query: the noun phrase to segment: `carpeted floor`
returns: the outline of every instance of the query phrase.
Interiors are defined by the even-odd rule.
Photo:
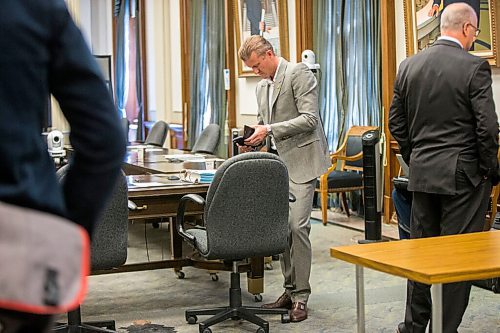
[[[213,282],[208,272],[188,267],[183,269],[186,275],[184,279],[178,279],[172,270],[167,269],[151,271],[95,276],[89,277],[89,294],[81,309],[84,320],[94,320],[115,319],[118,332],[198,333],[198,326],[186,324],[183,311],[190,308],[224,306],[228,303],[229,272],[218,272],[219,280]],[[356,331],[355,270],[353,265],[329,257],[329,247],[355,243],[363,237],[363,233],[352,228],[339,227],[337,223],[324,226],[317,220],[312,220],[311,237],[313,248],[313,261],[311,281],[312,293],[309,303],[309,319],[301,323],[281,324],[279,316],[264,316],[270,323],[270,332],[320,332],[351,333]],[[395,332],[395,328],[403,317],[406,288],[404,279],[365,269],[366,332]],[[459,333],[500,333],[500,295],[473,287],[470,303]],[[168,232],[164,223],[159,229],[140,223],[131,224],[129,240],[129,262],[157,260],[168,256]],[[274,269],[265,272],[265,283],[264,302],[274,301],[283,291],[279,262],[273,262]],[[212,327],[213,332],[256,332],[257,326],[246,322],[230,320]],[[243,304],[259,305],[246,290],[246,277],[242,274]],[[352,217],[350,224],[363,222],[359,217]],[[145,234],[147,238],[148,254],[146,248]]]

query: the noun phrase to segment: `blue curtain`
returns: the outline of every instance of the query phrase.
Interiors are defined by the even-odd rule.
[[[317,56],[317,60],[321,67],[321,71],[319,99],[319,107],[328,144],[331,151],[335,150],[339,137],[343,130],[343,120],[345,113],[343,100],[344,94],[344,77],[342,33],[340,28],[342,25],[342,18],[343,0],[322,1],[318,0],[315,4],[316,6],[314,22],[318,22],[314,29],[315,43],[315,49]]]
[[[188,135],[188,144],[191,148],[200,134],[208,124],[215,123],[219,125],[221,130],[217,155],[223,157],[227,157],[227,147],[224,130],[227,116],[226,97],[224,86],[225,46],[225,0],[202,0],[191,2],[191,9],[190,42],[191,47],[190,62],[190,113]]]
[[[191,147],[195,144],[196,139],[203,129],[204,121],[204,116],[207,111],[209,94],[208,91],[208,77],[207,54],[207,38],[206,19],[207,1],[204,0],[191,2],[190,48],[190,112],[188,135],[188,146]]]
[[[116,93],[116,103],[118,111],[121,114],[122,118],[126,118],[126,112],[125,107],[128,96],[128,79],[129,58],[128,45],[130,29],[129,23],[130,13],[129,0],[117,0],[115,3],[114,13],[117,18],[116,31],[117,35],[116,42],[116,53],[115,57],[116,61],[115,71]]]
[[[378,0],[315,0],[315,22],[318,22],[314,32],[314,46],[322,71],[319,105],[330,150],[334,151],[349,128],[354,125],[368,125],[381,126],[381,97],[380,82],[381,74],[380,51],[380,5]]]
[[[225,12],[225,1],[221,0],[211,0],[207,10],[207,44],[211,46],[207,48],[208,82],[210,108],[211,112],[210,119],[210,123],[215,123],[219,125],[221,129],[219,139],[219,143],[217,151],[218,156],[227,158],[227,148],[225,132],[227,114],[226,93],[224,85],[225,49],[225,20],[223,19]],[[208,126],[205,122],[204,127]]]
[[[116,62],[115,71],[116,93],[116,103],[118,111],[122,117],[131,120],[137,119],[137,132],[136,139],[140,141],[144,140],[144,133],[143,129],[144,115],[142,96],[142,84],[140,38],[140,28],[138,12],[139,10],[139,5],[137,0],[115,0],[114,7],[114,14],[116,18]],[[135,69],[135,76],[131,77],[131,73],[130,69],[131,63]],[[127,103],[130,99],[135,102],[129,105],[127,110]]]

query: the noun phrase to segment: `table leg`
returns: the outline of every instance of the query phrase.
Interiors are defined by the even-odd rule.
[[[264,257],[252,257],[250,263],[251,261],[251,270],[247,274],[247,282],[248,292],[254,295],[263,293],[264,289]]]
[[[442,284],[434,284],[431,286],[432,308],[432,329],[433,333],[442,333],[443,326],[442,321]]]
[[[171,255],[173,259],[177,259],[182,258],[182,246],[183,240],[181,236],[177,233],[177,222],[175,218],[170,219],[170,225]]]
[[[356,286],[357,308],[357,333],[365,333],[365,308],[364,285],[364,274],[363,267],[359,265],[356,265]]]

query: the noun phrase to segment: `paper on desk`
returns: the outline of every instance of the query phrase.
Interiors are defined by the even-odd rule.
[[[182,161],[193,160],[205,160],[205,158],[203,155],[199,154],[168,154],[170,155],[165,155],[165,158],[168,160],[178,160]]]
[[[135,187],[151,187],[164,186],[169,185],[161,182],[132,182],[128,184]]]

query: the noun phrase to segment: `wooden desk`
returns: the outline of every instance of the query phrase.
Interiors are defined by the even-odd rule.
[[[364,299],[363,266],[376,270],[431,285],[433,303],[432,316],[432,327],[434,333],[442,332],[442,284],[447,283],[489,278],[500,276],[500,256],[491,254],[500,253],[500,231],[485,232],[399,241],[334,247],[330,251],[331,256],[351,263],[356,265],[357,306],[358,324],[358,333],[364,332]]]
[[[159,162],[141,163],[132,160],[128,160],[124,165],[124,169],[134,170],[134,175],[126,177],[129,187],[128,197],[136,204],[139,209],[129,211],[129,220],[169,217],[175,217],[180,199],[183,195],[191,193],[205,196],[210,184],[192,184],[176,180],[172,181],[167,178],[172,174],[162,174],[158,169],[169,168],[169,165],[182,166],[182,163],[171,163]],[[183,278],[182,267],[188,266],[217,271],[232,271],[232,266],[219,262],[210,262],[198,260],[188,257],[184,257],[182,253],[182,238],[177,234],[176,218],[171,220],[170,231],[170,243],[172,259],[143,263],[127,264],[110,271],[93,272],[93,275],[167,268],[173,268],[179,277]],[[252,258],[248,264],[239,266],[240,272],[247,272],[248,291],[255,296],[258,301],[262,300],[264,271],[264,258]],[[186,208],[187,215],[196,215],[204,213],[202,207],[190,202]],[[153,150],[151,156],[160,156],[162,152],[167,151],[171,154],[175,154],[183,152],[172,149],[163,149],[163,151]],[[150,182],[162,183],[166,186],[156,186],[146,187],[135,186],[131,184],[150,183]],[[145,159],[150,157],[145,154]]]

